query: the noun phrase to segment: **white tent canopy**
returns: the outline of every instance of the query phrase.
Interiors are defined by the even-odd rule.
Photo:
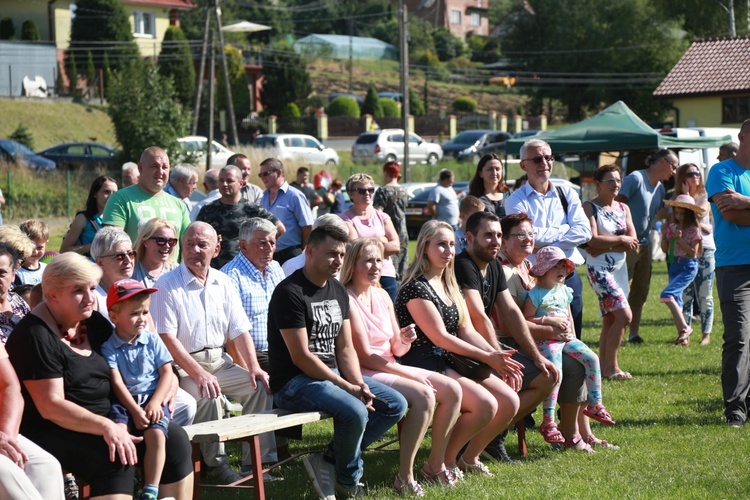
[[[222,27],[222,31],[227,32],[256,32],[270,30],[271,27],[255,23],[248,21],[242,21],[234,24],[228,25]]]

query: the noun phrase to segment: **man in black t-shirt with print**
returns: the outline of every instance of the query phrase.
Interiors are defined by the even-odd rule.
[[[456,257],[455,268],[457,282],[463,293],[473,326],[495,349],[501,349],[491,318],[493,310],[499,315],[519,346],[512,358],[524,365],[522,387],[519,392],[520,407],[516,418],[520,419],[528,414],[549,395],[558,377],[555,367],[539,353],[522,313],[510,295],[501,263],[497,258],[501,243],[502,233],[499,217],[489,212],[478,212],[468,218],[465,229],[467,245],[466,250]],[[484,454],[501,461],[510,461],[504,449],[504,435],[489,445]]]
[[[396,391],[361,374],[359,363],[352,341],[349,318],[349,303],[347,291],[335,278],[342,266],[348,232],[334,226],[321,226],[311,232],[305,249],[306,259],[304,267],[296,271],[276,287],[269,305],[268,332],[270,385],[277,407],[293,411],[325,411],[334,417],[334,437],[325,452],[311,455],[302,459],[320,498],[333,500],[336,493],[348,497],[361,495],[362,487],[359,482],[363,472],[361,451],[401,419],[407,408],[406,400]]]

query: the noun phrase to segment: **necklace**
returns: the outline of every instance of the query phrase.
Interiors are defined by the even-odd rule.
[[[49,314],[54,321],[57,328],[65,340],[69,341],[72,346],[79,346],[87,340],[87,328],[85,325],[79,324],[72,334],[59,322],[47,304],[44,304]]]

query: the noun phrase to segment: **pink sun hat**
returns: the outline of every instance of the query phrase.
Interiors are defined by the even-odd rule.
[[[682,194],[677,196],[674,200],[665,200],[664,203],[668,206],[684,208],[690,210],[699,214],[703,214],[705,211],[702,207],[696,204],[694,198],[687,194]]]
[[[534,275],[540,277],[544,275],[561,261],[565,262],[568,274],[572,273],[575,269],[575,264],[565,256],[564,252],[559,247],[553,246],[548,246],[540,249],[535,255],[535,263],[530,271]]]

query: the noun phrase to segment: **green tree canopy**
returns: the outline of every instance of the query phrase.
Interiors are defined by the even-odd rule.
[[[262,104],[269,115],[280,116],[288,102],[294,102],[299,105],[303,104],[312,91],[312,85],[305,65],[301,58],[287,45],[277,45],[273,51],[264,56],[264,81],[260,96]]]
[[[250,99],[248,85],[248,81],[243,62],[242,56],[239,50],[227,44],[225,51],[227,58],[227,65],[235,115],[235,119],[240,120],[245,117],[250,113]],[[223,71],[218,71],[219,78],[216,90],[216,109],[227,109],[225,85],[224,80]]]
[[[32,19],[28,19],[23,22],[21,29],[21,40],[32,41],[40,41],[41,38],[37,24]]]
[[[118,0],[77,0],[75,14],[71,28],[71,48],[76,54],[76,60],[81,61],[86,61],[86,51],[91,50],[94,54],[94,62],[97,69],[103,68],[103,53],[108,52],[112,69],[116,71],[141,59],[139,51],[133,40],[132,29],[128,15],[122,2]],[[90,42],[107,42],[93,44]]]
[[[34,144],[33,137],[29,129],[24,123],[20,123],[15,130],[9,137],[9,139],[17,142],[24,145],[33,151],[35,149]]]
[[[153,65],[134,64],[114,74],[109,87],[109,104],[108,113],[113,123],[118,143],[121,145],[124,158],[138,158],[145,148],[156,145],[165,149],[172,156],[179,151],[177,139],[187,133],[191,122],[191,113],[180,105],[175,98],[175,93],[171,80],[160,75]]]
[[[14,40],[16,35],[15,31],[15,27],[12,19],[8,17],[3,17],[5,18],[0,19],[0,40]]]
[[[195,96],[196,74],[189,45],[182,29],[176,26],[170,26],[165,33],[158,61],[158,72],[163,76],[172,78],[177,98],[182,105],[188,107],[194,102]]]
[[[373,85],[370,85],[367,92],[362,109],[362,114],[369,114],[374,117],[377,118],[384,116],[384,111],[377,93],[377,91]]]
[[[567,107],[567,121],[579,121],[588,112],[598,111],[603,104],[623,100],[646,121],[660,116],[668,104],[653,99],[651,93],[683,53],[687,46],[679,29],[679,22],[665,17],[650,0],[611,1],[605,0],[535,0],[532,4],[535,15],[530,14],[520,4],[506,19],[507,35],[504,40],[504,52],[517,67],[523,67],[528,74],[537,76],[527,88],[540,101],[545,98],[560,99]]]
[[[441,61],[447,61],[466,54],[466,47],[462,40],[453,34],[446,28],[441,27],[433,30],[432,35],[433,42],[438,56]]]

